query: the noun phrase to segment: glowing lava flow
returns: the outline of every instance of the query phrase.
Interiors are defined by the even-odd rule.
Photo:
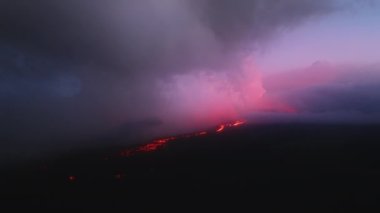
[[[225,128],[225,124],[221,124],[217,129],[216,132],[222,132]]]
[[[245,121],[239,120],[229,123],[227,123],[219,125],[217,129],[216,130],[217,133],[223,132],[226,128],[241,126],[241,125],[245,124]]]
[[[236,121],[231,125],[234,126],[239,126],[245,124],[245,122],[243,121]]]
[[[171,137],[167,138],[163,138],[154,140],[150,143],[139,146],[134,148],[124,150],[119,154],[124,157],[128,157],[138,153],[149,152],[155,151],[161,148],[162,148],[170,141],[177,139],[176,137]]]
[[[119,155],[122,157],[129,157],[135,155],[139,153],[144,153],[151,152],[164,148],[169,142],[184,138],[199,137],[204,136],[212,132],[210,131],[201,131],[199,132],[176,136],[165,138],[156,139],[154,140],[150,143],[138,146],[138,147],[131,148],[121,151]],[[236,121],[222,124],[221,124],[216,128],[215,133],[220,133],[224,131],[228,128],[236,127],[245,124],[245,121],[239,120]]]
[[[206,135],[207,133],[207,131],[201,131],[203,132],[196,133],[196,136]]]

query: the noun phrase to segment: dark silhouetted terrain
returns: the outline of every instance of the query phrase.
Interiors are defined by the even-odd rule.
[[[214,133],[188,138],[180,138],[153,152],[141,153],[130,156],[120,156],[123,147],[115,147],[96,150],[76,151],[52,158],[26,164],[4,168],[1,177],[1,207],[6,208],[25,208],[60,209],[71,208],[137,210],[151,209],[155,210],[168,209],[180,212],[192,209],[201,211],[206,208],[212,211],[230,209],[235,211],[253,209],[283,209],[305,208],[315,210],[322,208],[330,209],[371,208],[376,207],[377,199],[380,193],[380,157],[379,152],[380,126],[372,125],[287,125],[249,125],[227,130],[220,134]]]

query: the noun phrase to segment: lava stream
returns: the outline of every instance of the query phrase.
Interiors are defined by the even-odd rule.
[[[225,124],[221,124],[217,129],[216,132],[222,132],[225,128]]]
[[[150,143],[141,145],[133,148],[126,149],[122,151],[118,154],[122,157],[129,157],[139,153],[144,153],[156,151],[165,147],[169,142],[184,138],[199,137],[204,136],[208,134],[210,134],[214,131],[201,131],[199,132],[182,135],[156,139],[154,140]],[[241,120],[237,120],[237,121],[225,123],[221,124],[216,128],[215,133],[221,133],[227,129],[228,128],[232,128],[240,126],[246,123],[245,121]]]

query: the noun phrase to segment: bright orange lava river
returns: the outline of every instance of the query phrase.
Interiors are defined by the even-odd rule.
[[[151,152],[155,151],[164,147],[170,142],[183,138],[198,137],[203,136],[208,134],[217,133],[217,134],[221,133],[227,129],[230,128],[234,128],[245,124],[246,122],[241,120],[237,120],[237,121],[225,123],[218,125],[216,129],[213,131],[202,131],[189,134],[174,136],[165,138],[161,138],[153,140],[152,142],[135,147],[123,150],[118,154],[122,157],[128,157],[141,153]]]

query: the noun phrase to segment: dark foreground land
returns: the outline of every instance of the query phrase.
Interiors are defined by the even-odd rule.
[[[128,157],[119,156],[119,148],[72,152],[62,156],[3,169],[1,174],[0,207],[7,208],[64,209],[68,208],[138,210],[173,210],[179,212],[190,210],[204,211],[207,209],[213,212],[228,209],[235,211],[254,209],[268,210],[307,209],[311,210],[326,209],[338,210],[376,208],[380,192],[380,126],[372,125],[246,125],[217,134],[215,133],[196,137],[179,139],[154,152],[141,153]]]

